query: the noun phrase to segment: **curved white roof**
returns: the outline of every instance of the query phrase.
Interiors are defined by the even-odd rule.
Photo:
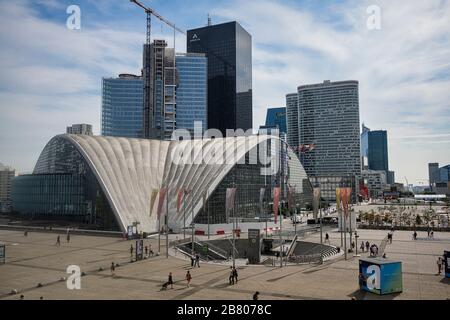
[[[169,186],[168,206],[169,218],[169,227],[174,228],[180,227],[184,224],[182,211],[177,215],[177,191],[183,188],[196,191],[186,198],[186,225],[190,224],[193,216],[197,214],[202,207],[203,196],[206,192],[209,197],[222,180],[230,171],[246,154],[260,143],[269,139],[279,139],[273,136],[253,136],[218,139],[203,139],[179,141],[166,141],[83,135],[59,135],[64,139],[74,145],[86,161],[98,180],[107,198],[120,226],[123,231],[134,222],[140,222],[139,229],[148,232],[154,232],[158,230],[157,210],[159,196],[151,203],[151,196],[157,192],[163,187]],[[166,206],[161,212],[161,221],[165,220]],[[176,161],[175,155],[182,155],[182,161]],[[219,156],[223,156],[224,161],[216,161]],[[192,155],[190,162],[187,155]]]

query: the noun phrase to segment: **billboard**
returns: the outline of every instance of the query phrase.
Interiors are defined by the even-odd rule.
[[[391,261],[384,259],[359,259],[359,285],[361,290],[380,295],[398,293],[402,292],[402,266],[400,261]]]
[[[450,278],[450,251],[444,251],[444,264],[445,276],[446,278]]]

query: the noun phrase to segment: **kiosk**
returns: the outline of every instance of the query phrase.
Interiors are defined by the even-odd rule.
[[[450,251],[444,251],[443,259],[444,259],[445,276],[446,278],[450,278]]]
[[[365,258],[359,260],[359,284],[361,290],[381,295],[397,293],[402,292],[402,266],[400,261],[396,261],[380,258]]]

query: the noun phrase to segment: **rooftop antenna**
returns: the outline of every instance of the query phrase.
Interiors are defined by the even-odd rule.
[[[207,17],[208,15],[208,21],[207,19],[208,23],[207,21],[207,26],[211,26],[212,24],[211,17],[209,13],[208,13]]]

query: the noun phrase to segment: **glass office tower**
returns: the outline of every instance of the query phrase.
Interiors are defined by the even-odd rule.
[[[306,85],[298,87],[299,144],[315,144],[315,148],[311,151],[300,154],[301,161],[311,181],[321,187],[323,198],[330,201],[335,201],[335,187],[352,187],[354,198],[356,198],[358,180],[361,175],[359,119],[359,94],[357,81],[341,81],[337,82],[325,81],[319,84]]]
[[[132,138],[138,138],[142,137],[143,89],[143,82],[142,77],[128,74],[120,74],[118,78],[103,78],[102,83],[102,118],[101,131],[102,135],[107,136],[127,137]]]
[[[251,36],[237,21],[216,25],[212,25],[187,31],[187,53],[205,53],[208,60],[208,128],[215,128],[220,130],[224,136],[227,129],[235,129],[239,128],[245,130],[252,128],[252,51]]]
[[[280,133],[287,133],[286,122],[286,109],[285,107],[282,107],[278,108],[270,108],[267,110],[266,121],[265,126],[270,127],[278,127]]]
[[[299,140],[299,136],[298,131],[299,133],[298,112],[298,93],[286,94],[286,118],[287,140],[288,144],[298,153]]]
[[[176,59],[176,66],[178,74],[178,85],[176,91],[177,100],[176,101],[176,129],[187,129],[193,137],[194,131],[194,122],[198,121],[202,122],[202,134],[207,128],[207,57],[203,54],[192,54],[177,54]]]

